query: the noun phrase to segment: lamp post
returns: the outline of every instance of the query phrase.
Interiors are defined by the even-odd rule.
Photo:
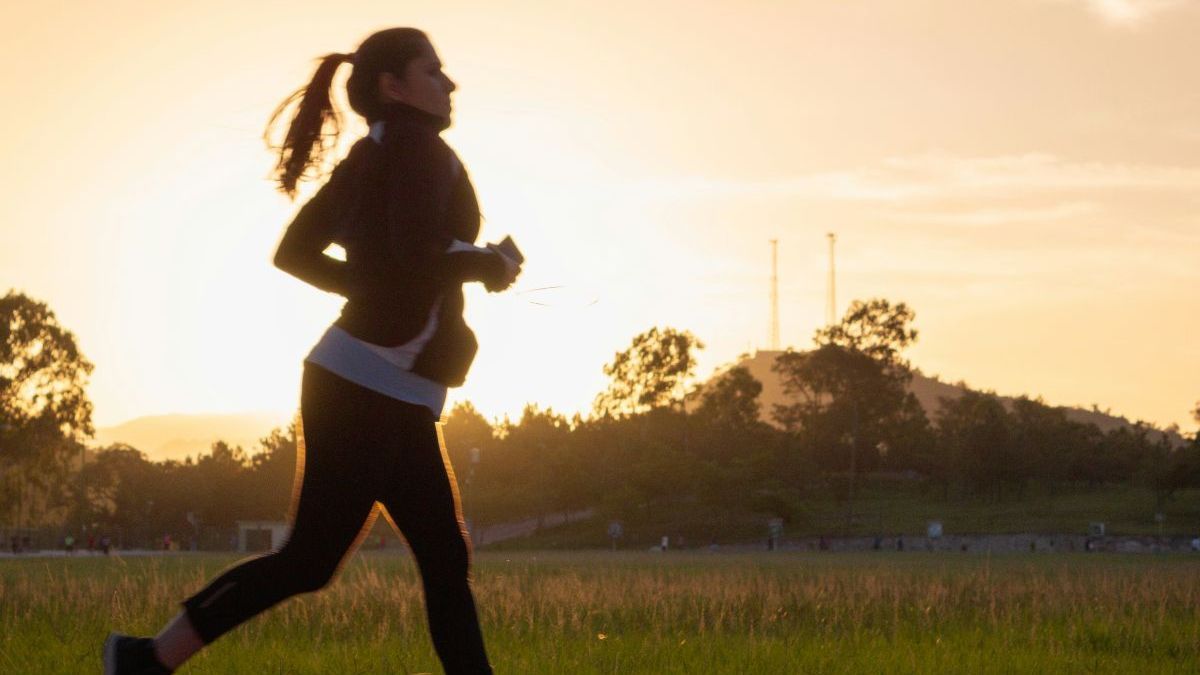
[[[471,490],[471,486],[475,472],[481,458],[481,450],[477,447],[473,447],[469,449],[469,464],[466,479],[464,482],[464,492],[463,496],[464,506],[464,511],[467,511],[468,494]],[[478,543],[472,518],[464,516],[467,522],[468,532],[471,538],[473,544]]]
[[[85,469],[86,465],[86,445],[80,442],[80,460],[79,485],[80,493],[78,502],[80,526],[80,536],[82,537],[86,529],[87,518],[86,509],[87,500],[86,491]]]
[[[852,399],[852,411],[851,428],[847,439],[850,446],[850,470],[847,507],[847,529],[852,528],[854,519],[854,504],[857,475],[857,457],[859,438],[859,412],[857,399]]]

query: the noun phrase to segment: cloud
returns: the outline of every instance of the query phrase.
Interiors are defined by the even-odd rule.
[[[919,223],[941,225],[961,225],[982,227],[1005,225],[1054,222],[1097,213],[1100,209],[1098,205],[1092,202],[1066,202],[1046,207],[1036,208],[990,208],[948,211],[901,212],[885,214],[890,220],[908,223]]]
[[[883,160],[883,165],[892,179],[911,182],[922,185],[928,190],[943,192],[1014,190],[1047,191],[1083,191],[1105,189],[1188,191],[1200,189],[1200,168],[1172,166],[1093,162],[1072,162],[1044,152],[1028,154],[965,158],[939,154],[931,154]]]
[[[1081,4],[1110,24],[1120,26],[1131,26],[1136,25],[1153,16],[1170,10],[1182,7],[1187,3],[1183,0],[1056,0],[1060,2],[1071,2],[1077,4]]]
[[[775,197],[830,201],[897,203],[936,199],[999,197],[1042,193],[1076,193],[1087,196],[1116,191],[1200,192],[1200,168],[1182,166],[1070,161],[1045,153],[973,157],[933,154],[888,158],[867,167],[828,170],[766,180],[744,180],[702,177],[673,177],[642,180],[625,187],[634,194],[650,199],[770,198]]]
[[[872,170],[837,170],[761,180],[746,180],[698,177],[672,177],[641,180],[632,185],[632,191],[650,198],[709,198],[784,197],[857,201],[896,201],[920,196],[922,186],[889,181]]]

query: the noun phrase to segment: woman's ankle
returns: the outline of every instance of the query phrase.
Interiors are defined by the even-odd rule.
[[[177,669],[193,655],[204,647],[204,642],[196,631],[186,613],[182,611],[167,624],[153,640],[155,657],[163,666],[173,671]]]

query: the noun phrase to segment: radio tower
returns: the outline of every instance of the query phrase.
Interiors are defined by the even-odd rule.
[[[832,326],[837,322],[836,311],[836,284],[835,261],[835,250],[836,234],[831,232],[827,236],[829,243],[829,268],[828,293],[826,311],[826,318],[827,326]]]
[[[771,311],[770,338],[769,342],[771,351],[779,351],[780,347],[778,282],[777,257],[777,248],[778,240],[770,239],[772,260],[771,261],[772,266],[771,273],[771,295],[770,293]]]

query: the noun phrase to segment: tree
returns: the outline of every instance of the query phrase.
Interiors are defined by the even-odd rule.
[[[250,458],[251,469],[248,487],[254,497],[245,519],[278,520],[286,518],[299,485],[301,475],[297,473],[299,454],[298,425],[294,420],[286,429],[276,428],[259,440],[259,451]],[[194,516],[202,518],[202,513]]]
[[[489,492],[501,508],[499,513],[518,517],[536,515],[540,526],[545,515],[553,511],[565,512],[574,507],[577,481],[588,479],[568,469],[570,425],[566,419],[551,409],[542,410],[534,404],[527,404],[518,423],[505,425],[502,443],[487,461],[486,472],[481,476],[480,490]],[[486,514],[490,519],[500,514]]]
[[[442,430],[446,453],[451,465],[451,476],[460,492],[462,509],[467,520],[477,524],[487,515],[479,510],[478,487],[480,482],[475,470],[483,471],[484,463],[493,460],[492,454],[495,432],[491,424],[469,401],[462,401],[453,407]]]
[[[760,406],[758,399],[763,387],[760,381],[754,378],[746,367],[740,366],[730,369],[714,380],[701,394],[701,402],[696,411],[697,416],[714,426],[735,430],[744,430],[752,427],[759,422]]]
[[[102,527],[104,531],[124,533],[127,540],[143,540],[154,529],[149,525],[153,515],[164,507],[160,492],[173,486],[168,484],[166,466],[149,461],[141,450],[120,443],[98,450],[96,458],[86,469],[86,481],[88,485],[88,509],[94,522]],[[194,501],[194,495],[189,494],[188,498]]]
[[[1161,500],[1169,499],[1177,490],[1189,488],[1200,488],[1200,439],[1188,445],[1174,449],[1170,454],[1169,463],[1156,479],[1155,489]]]
[[[249,475],[251,462],[241,446],[230,446],[223,441],[217,441],[211,445],[210,454],[199,454],[194,466],[188,468],[186,477],[194,482],[190,487],[196,507],[206,524],[219,527],[233,527],[237,519],[250,510],[249,497],[245,489]],[[175,518],[176,523],[182,518],[185,509],[180,508]]]
[[[1073,423],[1067,419],[1064,410],[1047,406],[1040,400],[1033,400],[1023,396],[1013,401],[1011,413],[1017,453],[1021,464],[1027,469],[1030,477],[1037,476],[1050,481],[1067,479],[1074,464],[1074,455],[1078,449],[1072,441]]]
[[[789,351],[777,358],[772,367],[779,375],[785,392],[796,401],[790,405],[775,405],[774,418],[794,434],[819,468],[848,476],[845,486],[835,483],[835,492],[847,498],[848,514],[852,519],[857,473],[877,467],[888,439],[902,430],[909,435],[920,434],[920,419],[913,416],[905,388],[912,376],[907,363],[899,357],[901,350],[915,340],[918,333],[909,326],[916,314],[903,303],[894,306],[883,298],[866,301],[854,301],[840,323],[817,331],[813,338],[818,348],[805,354]]]
[[[911,379],[911,372],[900,356],[901,350],[916,340],[917,331],[909,326],[916,314],[903,303],[893,305],[883,298],[866,301],[854,301],[839,324],[818,330],[813,338],[818,348],[806,353],[788,351],[776,359],[773,370],[779,374],[785,393],[795,400],[791,405],[775,405],[774,418],[787,429],[796,433],[805,427],[805,435],[820,464],[831,470],[856,469],[859,451],[867,466],[878,461],[878,447],[901,425],[913,430],[921,425],[914,417],[911,403],[907,408],[905,386]]]
[[[900,409],[887,429],[877,448],[884,452],[885,456],[881,458],[881,464],[893,470],[914,470],[942,483],[947,488],[948,475],[943,464],[939,462],[936,454],[935,434],[924,409],[915,395],[910,392],[905,395]]]
[[[61,326],[46,304],[15,291],[9,291],[0,301],[0,474],[8,478],[0,487],[0,513],[11,513],[27,501],[27,488],[34,477],[41,479],[44,488],[51,483],[61,482],[80,447],[79,443],[93,434],[92,407],[85,390],[93,366],[81,353],[72,334]]]
[[[655,327],[634,337],[629,348],[616,354],[612,363],[605,365],[603,372],[611,378],[608,389],[597,397],[593,408],[600,415],[634,414],[661,407],[673,407],[682,403],[686,388],[693,377],[696,366],[694,351],[705,347],[691,332],[677,330],[669,327],[661,329]]]
[[[978,489],[991,488],[995,499],[999,499],[1003,485],[1019,482],[1027,475],[1027,467],[1023,466],[1018,446],[1014,421],[997,397],[992,394],[967,390],[958,399],[942,398],[938,418],[938,441],[943,449],[943,456],[955,469],[957,474]]]
[[[818,330],[813,340],[819,345],[831,344],[865,354],[877,362],[890,366],[901,366],[907,370],[907,363],[901,360],[899,354],[901,350],[916,341],[919,332],[910,327],[916,313],[903,302],[893,305],[886,299],[876,298],[865,301],[856,300],[852,302],[840,323]]]
[[[448,456],[461,484],[465,480],[471,461],[470,454],[473,447],[485,453],[494,440],[494,431],[492,426],[484,416],[467,400],[456,404],[449,414],[443,428],[443,434]]]
[[[1198,401],[1191,413],[1194,421],[1200,424],[1200,401]],[[1200,428],[1194,435],[1193,442],[1198,445],[1200,445]]]

